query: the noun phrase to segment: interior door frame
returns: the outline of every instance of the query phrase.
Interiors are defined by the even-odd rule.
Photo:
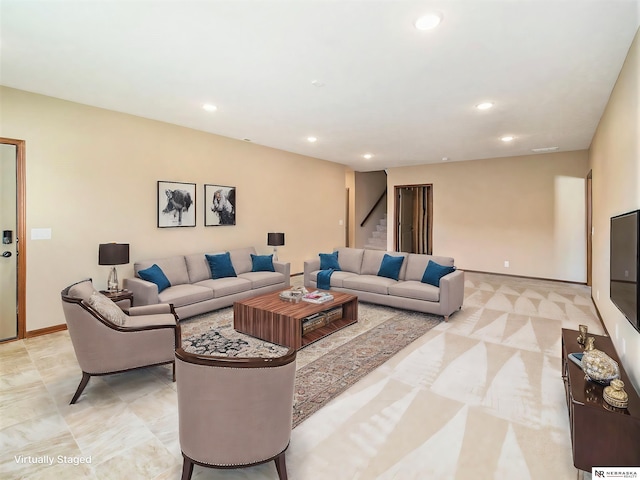
[[[395,251],[399,251],[399,240],[398,235],[400,202],[399,199],[400,190],[411,188],[418,188],[426,195],[427,207],[427,220],[426,224],[427,232],[427,254],[432,254],[433,248],[433,184],[410,184],[408,185],[394,185],[394,245]]]
[[[415,201],[418,190],[410,188],[401,187],[396,190],[397,194],[396,198],[397,206],[396,210],[395,247],[395,251],[412,252],[415,245],[415,224],[414,220],[415,214]],[[405,248],[408,243],[409,247]]]
[[[592,286],[592,260],[593,238],[593,208],[592,201],[593,203],[592,188],[592,170],[590,170],[586,178],[586,209],[587,251],[586,260],[587,280],[586,282],[587,286]]]
[[[15,240],[16,244],[17,270],[17,338],[8,339],[0,343],[8,342],[25,338],[26,332],[26,217],[26,142],[22,140],[0,137],[0,144],[14,145],[16,149],[16,217],[17,227]]]

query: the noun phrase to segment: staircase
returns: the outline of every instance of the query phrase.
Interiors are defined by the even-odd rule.
[[[376,226],[375,230],[372,232],[372,236],[368,239],[366,244],[365,244],[364,248],[369,249],[387,251],[387,214],[385,213]]]

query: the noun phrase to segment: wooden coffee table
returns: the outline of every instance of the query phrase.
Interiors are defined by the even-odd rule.
[[[316,304],[300,301],[298,304],[284,301],[279,298],[280,291],[277,291],[239,301],[234,303],[234,328],[238,331],[267,341],[289,347],[298,350],[334,332],[357,322],[358,314],[358,301],[357,296],[345,293],[330,291],[334,298],[332,301],[321,304]],[[337,307],[342,307],[342,317],[324,326],[303,335],[302,320],[312,314],[332,309]]]

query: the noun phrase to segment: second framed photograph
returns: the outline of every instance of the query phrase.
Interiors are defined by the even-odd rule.
[[[218,185],[204,184],[205,206],[205,226],[213,226],[236,225],[236,187]]]
[[[157,181],[157,225],[159,228],[174,227],[194,227],[196,224],[195,202],[196,196],[196,183],[189,183],[162,181]]]

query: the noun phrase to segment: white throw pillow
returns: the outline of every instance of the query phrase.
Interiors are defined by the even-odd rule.
[[[106,319],[116,325],[122,326],[125,324],[127,316],[115,303],[104,295],[98,292],[93,292],[87,301],[88,304],[92,307]]]

